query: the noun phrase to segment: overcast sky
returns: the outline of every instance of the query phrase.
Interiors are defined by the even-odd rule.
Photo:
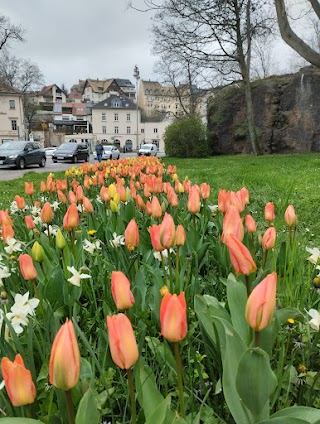
[[[93,78],[91,79],[124,78],[129,79],[134,83],[133,73],[134,65],[138,65],[141,79],[159,80],[159,76],[153,72],[156,58],[151,55],[151,34],[149,30],[152,24],[150,13],[137,12],[131,9],[126,10],[127,0],[90,0],[86,2],[82,0],[0,0],[0,13],[10,18],[12,24],[21,25],[25,30],[25,42],[12,44],[11,53],[18,57],[29,59],[36,63],[44,75],[46,84],[64,84],[69,88],[80,79]],[[279,39],[273,49],[273,58],[278,62],[277,71],[281,73],[289,71],[288,64],[292,50]]]
[[[133,73],[134,65],[138,65],[142,79],[156,79],[153,69],[155,57],[151,55],[151,35],[148,30],[151,26],[151,16],[147,13],[140,13],[133,10],[126,10],[126,0],[93,0],[89,1],[69,0],[0,0],[0,13],[10,18],[11,22],[24,28],[26,42],[13,44],[10,53],[31,60],[37,64],[44,75],[46,84],[55,83],[59,85],[63,83],[69,88],[80,79],[93,78],[105,79],[110,78],[128,78],[134,83]]]

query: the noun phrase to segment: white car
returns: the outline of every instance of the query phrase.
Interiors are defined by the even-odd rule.
[[[142,145],[138,152],[138,156],[144,155],[147,156],[157,156],[157,151],[158,153],[157,146],[154,144],[145,144],[143,145]]]
[[[120,157],[120,153],[119,149],[115,146],[109,145],[104,145],[103,148],[102,160],[115,159],[119,159]],[[93,156],[96,161],[97,159],[97,154],[94,150],[94,152]]]
[[[48,147],[44,149],[47,157],[50,156],[52,156],[56,149],[56,147]]]

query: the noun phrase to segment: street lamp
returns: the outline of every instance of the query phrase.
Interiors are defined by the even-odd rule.
[[[138,109],[138,83],[140,78],[139,69],[137,65],[135,65],[134,69],[134,73],[133,75],[136,80],[136,151],[140,150],[139,149],[139,128]]]

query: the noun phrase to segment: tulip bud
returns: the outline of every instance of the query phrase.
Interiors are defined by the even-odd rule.
[[[55,338],[52,346],[49,364],[49,382],[56,387],[65,391],[69,390],[75,386],[79,380],[80,370],[80,353],[74,329],[73,323],[67,319],[65,324],[62,325]]]
[[[272,202],[268,202],[265,207],[265,213],[264,211],[265,219],[265,220],[271,223],[274,221],[275,217],[274,208],[274,204]]]
[[[175,245],[178,246],[182,246],[185,244],[186,240],[186,233],[184,227],[180,224],[179,224],[176,229],[175,236]]]
[[[52,222],[53,218],[53,213],[51,205],[49,202],[46,202],[43,207],[41,211],[41,218],[42,222],[48,224]]]
[[[32,258],[37,262],[41,263],[45,258],[45,253],[43,248],[36,240],[32,247],[31,254]]]
[[[170,249],[174,245],[175,239],[175,225],[173,219],[171,215],[167,213],[166,212],[164,218],[160,226],[160,242],[162,246],[166,249]]]
[[[244,230],[242,220],[240,214],[238,210],[234,205],[230,205],[224,217],[223,222],[223,230],[221,238],[222,241],[225,245],[230,234],[234,235],[238,240],[242,241],[244,237]]]
[[[251,215],[246,215],[245,219],[245,223],[246,229],[248,233],[255,233],[257,229],[256,227],[256,223],[254,219]]]
[[[37,272],[33,264],[32,257],[27,254],[22,254],[19,256],[19,260],[20,270],[22,275],[25,280],[32,280],[36,278],[37,278]]]
[[[110,209],[113,213],[117,213],[119,209],[118,204],[111,199],[110,202]]]
[[[56,235],[56,247],[61,250],[66,246],[66,241],[63,235],[61,230],[59,229],[58,228]]]
[[[84,195],[82,185],[81,187],[80,185],[76,187],[76,194],[75,192],[76,197],[76,201],[80,203],[82,203],[84,198]]]
[[[160,225],[152,225],[149,229],[150,237],[153,249],[160,252],[164,250],[164,248],[160,242]]]
[[[70,231],[75,228],[79,225],[79,216],[77,207],[75,203],[72,203],[69,207],[64,217],[63,222],[63,226],[65,230]]]
[[[229,248],[230,259],[233,266],[236,272],[241,274],[248,275],[255,271],[256,271],[256,265],[252,258],[252,257],[249,251],[243,243],[237,239],[234,235],[230,234],[227,239],[226,244]]]
[[[65,204],[67,203],[67,199],[64,193],[60,190],[57,191],[58,198],[61,203]]]
[[[31,229],[35,228],[35,226],[34,222],[32,218],[32,216],[25,216],[25,223],[27,228],[31,230]]]
[[[200,210],[200,194],[198,189],[196,186],[192,186],[190,189],[188,196],[187,208],[190,213],[195,214],[199,212]]]
[[[125,240],[125,244],[127,247],[129,251],[133,251],[136,246],[138,246],[139,242],[139,232],[138,227],[136,222],[133,218],[129,223],[124,233]]]
[[[179,295],[168,293],[163,297],[160,308],[160,312],[161,334],[168,340],[172,342],[177,342],[183,340],[186,336],[188,328],[187,324],[186,313],[186,304],[184,292],[179,294]]]
[[[296,227],[298,222],[298,219],[293,206],[291,205],[289,205],[286,210],[284,216],[286,224],[290,227]]]
[[[200,186],[200,190],[202,199],[208,199],[210,195],[210,185],[206,183],[202,183]]]
[[[260,331],[267,327],[271,323],[273,316],[275,308],[276,302],[276,294],[277,274],[274,272],[270,274],[255,287],[248,298],[246,305],[245,313],[245,317],[249,325],[256,331]]]
[[[112,271],[111,278],[111,289],[113,298],[117,308],[123,310],[129,309],[134,305],[135,301],[132,293],[130,289],[130,282],[126,276],[120,271]]]
[[[230,192],[228,192],[225,190],[220,190],[218,194],[218,209],[220,212],[225,213],[228,209],[230,205]]]
[[[269,227],[266,231],[262,238],[262,242],[261,243],[263,248],[266,250],[272,249],[274,247],[276,239],[276,231],[274,227]]]
[[[2,227],[2,238],[5,244],[6,243],[7,243],[9,239],[13,238],[14,236],[14,231],[11,225],[7,225],[3,224]]]
[[[2,357],[1,365],[2,375],[5,383],[5,387],[11,402],[14,407],[22,406],[33,403],[36,397],[36,389],[34,384],[32,380],[31,372],[25,368],[24,362],[20,354],[17,354],[14,361],[10,361],[7,357]]]
[[[18,195],[16,195],[14,199],[15,199],[17,206],[20,209],[24,209],[25,207],[25,202],[24,198]]]
[[[128,317],[122,313],[112,316],[107,316],[107,324],[109,336],[109,340],[110,350],[112,358],[116,365],[123,369],[129,369],[137,362],[139,355],[138,349],[132,326],[130,321]]]
[[[85,212],[92,214],[94,211],[93,206],[91,202],[87,197],[83,196],[83,207]]]
[[[34,192],[34,185],[32,181],[31,183],[25,182],[25,193],[28,195],[32,195]]]

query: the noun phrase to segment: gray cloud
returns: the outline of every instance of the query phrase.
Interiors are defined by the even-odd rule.
[[[64,83],[69,87],[79,79],[92,78],[110,78],[114,77],[128,78],[134,83],[133,70],[136,63],[139,67],[142,79],[155,79],[153,68],[155,59],[151,54],[151,35],[149,31],[151,24],[151,14],[141,13],[131,10],[125,10],[126,0],[94,0],[87,2],[77,0],[57,0],[53,2],[48,0],[5,0],[6,4],[1,6],[1,13],[9,17],[12,23],[22,26],[26,31],[26,43],[12,45],[11,52],[17,56],[30,59],[37,63],[44,75],[47,84],[55,83],[59,84]]]

